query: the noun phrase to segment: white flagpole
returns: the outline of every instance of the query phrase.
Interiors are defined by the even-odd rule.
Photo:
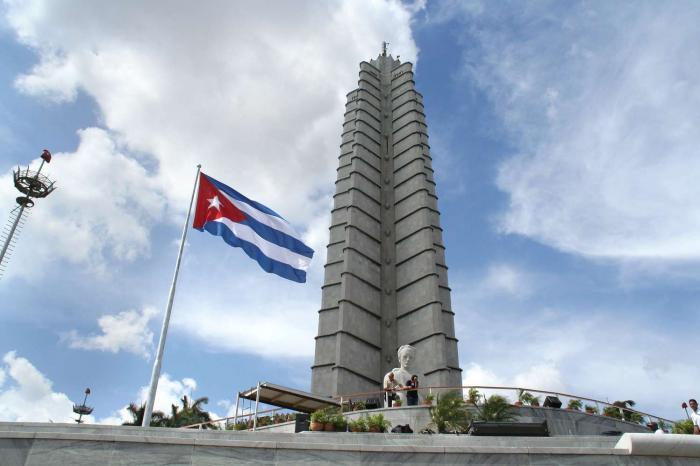
[[[152,373],[148,398],[145,407],[142,425],[144,427],[150,426],[156,392],[160,374],[164,349],[174,297],[179,270],[189,224],[192,206],[198,182],[201,165],[197,165],[197,170],[191,198],[183,230],[173,278],[168,298],[167,306],[162,327],[157,351]]]

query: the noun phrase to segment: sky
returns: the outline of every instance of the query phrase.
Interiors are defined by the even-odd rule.
[[[700,53],[700,5],[696,2],[400,1],[188,2],[1,0],[0,5],[0,218],[5,222],[14,206],[13,167],[38,164],[45,147],[55,155],[45,170],[59,188],[33,208],[0,282],[0,420],[72,422],[72,406],[90,386],[91,422],[118,424],[128,419],[124,406],[144,401],[197,163],[205,172],[284,215],[316,252],[305,285],[265,273],[240,251],[205,233],[189,230],[155,407],[165,411],[183,395],[209,398],[208,409],[216,416],[231,414],[236,392],[266,381],[308,390],[346,92],[356,88],[359,62],[376,57],[386,39],[390,53],[414,64],[417,89],[424,95],[464,385],[514,385],[608,400],[636,400],[638,409],[675,420],[684,417],[680,402],[700,395],[697,374],[700,280]]]

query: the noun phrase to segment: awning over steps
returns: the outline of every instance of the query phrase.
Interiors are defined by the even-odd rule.
[[[267,382],[264,382],[255,387],[249,389],[245,391],[239,392],[239,397],[254,401],[258,400],[260,402],[269,405],[276,406],[306,413],[310,413],[319,409],[331,406],[340,407],[340,402],[333,399],[321,396],[299,390],[278,385]],[[259,388],[259,400],[258,397],[258,386]]]

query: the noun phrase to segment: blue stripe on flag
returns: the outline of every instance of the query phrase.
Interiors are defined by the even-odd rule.
[[[315,251],[299,240],[282,232],[260,222],[250,216],[246,216],[246,220],[238,223],[249,225],[248,226],[252,229],[261,237],[269,242],[280,246],[290,250],[298,254],[311,258],[312,258]]]
[[[263,212],[280,218],[286,221],[283,217],[275,212],[271,209],[257,202],[250,199],[238,192],[232,188],[206,175],[203,176],[207,176],[208,180],[213,184],[220,190],[224,192],[233,198],[246,203],[259,210]]]
[[[222,237],[226,243],[232,246],[242,248],[245,253],[252,259],[256,261],[266,272],[275,274],[284,278],[301,283],[306,283],[306,272],[302,270],[296,269],[287,264],[272,259],[263,254],[257,246],[247,241],[238,238],[227,226],[220,222],[214,221],[210,221],[204,224],[203,229],[214,235]]]

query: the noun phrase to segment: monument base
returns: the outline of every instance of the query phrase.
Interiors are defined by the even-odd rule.
[[[527,406],[527,407],[512,407],[517,422],[538,423],[546,421],[550,436],[595,435],[601,435],[612,432],[629,433],[645,433],[650,430],[645,426],[599,415],[588,414],[584,412],[553,408]],[[363,415],[381,413],[393,426],[409,424],[415,433],[427,427],[431,421],[430,417],[429,406],[404,406],[396,408],[384,408],[344,413],[346,419],[354,419]],[[258,429],[272,432],[294,432],[294,422],[262,427]]]

